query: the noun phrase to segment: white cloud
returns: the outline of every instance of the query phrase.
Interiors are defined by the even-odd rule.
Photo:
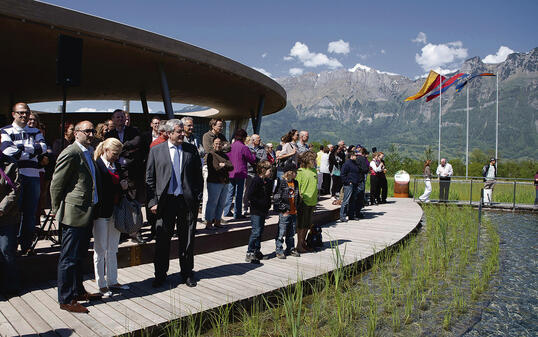
[[[291,68],[289,69],[289,73],[291,76],[295,76],[302,75],[304,71],[302,68]]]
[[[350,51],[350,46],[349,42],[346,42],[341,39],[337,41],[333,41],[328,44],[328,53],[344,54],[348,54]]]
[[[266,58],[268,54],[269,53],[265,52],[261,55],[262,58]]]
[[[253,69],[254,69],[259,72],[269,77],[273,76],[272,75],[271,73],[262,68],[253,67]]]
[[[290,61],[295,59],[294,58],[290,56],[285,56],[282,58],[286,61]]]
[[[483,63],[492,64],[500,63],[505,61],[508,55],[514,53],[514,51],[508,47],[504,46],[501,46],[495,55],[489,54],[491,55],[488,55],[483,59]]]
[[[381,54],[386,54],[386,51],[383,49],[381,49],[380,53],[381,51]]]
[[[467,49],[463,47],[462,41],[455,41],[444,44],[435,44],[429,43],[422,48],[420,54],[416,54],[415,57],[416,62],[426,71],[436,68],[442,68],[448,66],[453,67],[458,65],[457,63],[466,58],[468,55]]]
[[[289,57],[293,57],[298,59],[304,66],[309,67],[327,66],[332,69],[342,67],[342,65],[337,59],[328,57],[324,54],[320,53],[314,53],[310,52],[308,46],[298,41],[291,49],[290,52]],[[286,57],[283,59],[287,60]]]
[[[427,42],[427,38],[425,33],[423,32],[419,32],[416,38],[410,41],[417,43],[421,43],[426,44]]]
[[[97,112],[97,109],[95,108],[83,107],[78,109],[74,112]]]

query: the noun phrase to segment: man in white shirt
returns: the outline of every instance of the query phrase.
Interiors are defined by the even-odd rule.
[[[446,158],[442,158],[440,164],[437,168],[436,173],[439,177],[440,193],[440,201],[446,201],[448,200],[451,176],[453,175],[453,169],[451,165],[447,162]]]

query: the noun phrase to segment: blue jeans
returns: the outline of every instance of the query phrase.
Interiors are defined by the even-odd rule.
[[[90,242],[90,238],[92,226],[80,227],[75,227],[62,225],[62,233],[61,250],[58,265],[58,276],[57,280],[58,300],[59,304],[66,304],[71,302],[77,295],[81,295],[86,292],[83,285],[83,275],[84,263],[86,259]]]
[[[9,292],[17,290],[17,280],[16,259],[17,239],[18,223],[12,224],[0,224],[0,268],[1,272],[0,277],[0,285],[2,290]]]
[[[345,220],[347,214],[350,218],[354,218],[356,210],[357,203],[358,189],[358,185],[354,184],[348,184],[343,185],[344,192],[344,196],[341,204],[340,215],[340,220]]]
[[[286,243],[286,253],[288,253],[295,247],[294,241],[294,237],[296,229],[296,223],[297,215],[293,214],[284,215],[284,213],[279,213],[279,225],[277,236],[275,240],[276,250],[275,248],[277,254],[281,254],[284,253],[283,244]]]
[[[261,247],[261,238],[263,233],[265,220],[265,216],[256,215],[252,214],[251,217],[251,223],[252,227],[251,234],[249,240],[248,246],[247,253],[255,253],[260,251]]]
[[[21,175],[21,192],[18,200],[19,208],[22,212],[22,217],[19,229],[18,240],[22,251],[24,252],[30,248],[34,237],[36,222],[36,212],[40,195],[40,177],[30,177]]]
[[[222,217],[224,206],[226,202],[228,194],[228,184],[220,183],[215,183],[207,182],[208,199],[206,204],[205,217],[206,221],[220,221]]]
[[[230,178],[230,182],[228,185],[228,193],[226,202],[224,208],[224,214],[228,214],[231,209],[231,205],[233,201],[235,195],[234,212],[234,217],[236,218],[242,215],[242,201],[244,188],[245,178]]]

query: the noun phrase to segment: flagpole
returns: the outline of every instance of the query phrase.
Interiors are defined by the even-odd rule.
[[[498,93],[499,89],[498,82],[498,73],[497,71],[496,78],[496,135],[495,152],[495,156],[496,162],[497,164],[498,156],[498,135],[499,115],[499,102]]]
[[[467,86],[467,128],[466,137],[467,139],[465,147],[465,178],[466,180],[469,174],[469,86]]]
[[[442,116],[441,112],[442,106],[442,75],[440,75],[439,80],[440,81],[439,86],[440,90],[439,91],[440,95],[439,96],[439,124],[438,129],[439,127],[438,151],[438,165],[440,164],[441,158],[441,122]]]

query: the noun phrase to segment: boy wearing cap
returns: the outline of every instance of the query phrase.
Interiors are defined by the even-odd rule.
[[[279,227],[275,241],[277,258],[281,259],[285,259],[287,254],[296,257],[300,257],[300,255],[294,247],[294,237],[296,229],[297,211],[297,207],[300,199],[298,181],[295,179],[297,174],[295,165],[290,163],[285,166],[282,178],[277,178],[277,184],[275,189],[274,200],[275,208],[279,213]],[[286,250],[284,251],[283,246],[286,242]]]

